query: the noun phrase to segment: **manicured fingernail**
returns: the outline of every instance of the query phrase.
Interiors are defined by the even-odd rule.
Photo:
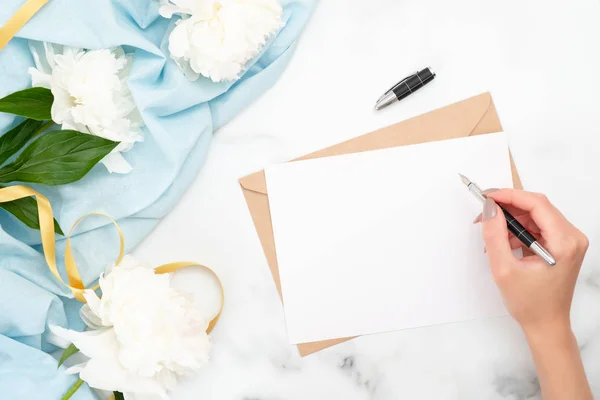
[[[477,223],[481,222],[482,215],[481,213],[473,220],[473,224],[477,224]]]
[[[485,203],[484,201],[482,216],[483,221],[487,221],[495,217],[497,213],[497,208],[496,204],[494,200],[490,198],[486,198]]]

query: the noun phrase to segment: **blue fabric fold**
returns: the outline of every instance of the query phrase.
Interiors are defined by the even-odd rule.
[[[109,174],[103,165],[98,165],[82,180],[72,184],[53,188],[33,186],[49,198],[61,227],[66,231],[81,216],[93,211],[102,211],[117,219],[124,232],[128,251],[142,241],[176,203],[201,168],[214,132],[275,83],[291,58],[295,43],[313,8],[315,0],[282,0],[285,25],[261,54],[251,61],[241,79],[235,82],[215,83],[205,77],[191,83],[168,56],[167,39],[174,22],[158,15],[158,0],[51,0],[0,53],[0,97],[31,86],[27,69],[34,64],[27,41],[43,41],[90,49],[121,47],[135,55],[128,83],[146,124],[145,140],[123,155],[135,169],[128,175]],[[25,227],[10,214],[0,209],[0,394],[6,399],[58,399],[77,378],[64,374],[64,368],[57,369],[55,359],[47,353],[57,349],[45,341],[49,323],[81,330],[82,324],[78,316],[79,305],[49,272],[41,252],[39,232]],[[118,243],[117,235],[107,219],[92,217],[82,223],[72,241],[76,260],[85,283],[93,282],[113,259]],[[23,4],[24,0],[3,0],[0,12],[0,26]],[[21,120],[0,112],[0,132],[5,132]],[[84,386],[73,399],[94,399],[92,392]],[[59,266],[63,262],[64,238],[57,242]]]

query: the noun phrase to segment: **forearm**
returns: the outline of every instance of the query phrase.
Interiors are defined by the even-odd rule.
[[[592,394],[585,373],[576,339],[571,330],[569,324],[560,324],[546,329],[531,329],[525,331],[536,367],[544,400],[561,400],[565,399],[592,400]]]

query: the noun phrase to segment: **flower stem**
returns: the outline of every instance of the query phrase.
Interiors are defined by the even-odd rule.
[[[65,393],[61,399],[62,400],[66,400],[70,399],[73,395],[81,386],[84,382],[82,379],[78,379],[78,381]]]
[[[55,124],[53,120],[49,121],[45,124],[40,127],[34,134],[32,137],[35,137],[47,130],[47,129]]]

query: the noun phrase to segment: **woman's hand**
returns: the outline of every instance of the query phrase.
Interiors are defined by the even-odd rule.
[[[482,230],[493,276],[499,288],[507,308],[524,330],[536,365],[544,399],[593,399],[584,371],[578,347],[570,326],[570,311],[575,284],[588,246],[588,240],[585,235],[570,223],[543,195],[516,190],[503,189],[486,192],[487,197],[482,214]],[[508,232],[506,221],[497,203],[501,204],[556,258],[556,265],[552,267],[535,255],[529,255],[521,259],[515,257],[510,249],[521,246],[520,242]]]
[[[583,259],[588,247],[588,241],[585,235],[570,223],[548,200],[544,195],[515,190],[503,189],[487,193],[487,198],[482,215],[483,223],[483,235],[493,275],[510,313],[521,325],[525,331],[543,329],[559,324],[570,326],[570,309],[575,285]],[[523,246],[508,230],[504,217],[496,202],[501,204],[522,223],[556,259],[556,266],[551,267],[536,255],[529,255],[520,260],[514,257],[511,248]]]

